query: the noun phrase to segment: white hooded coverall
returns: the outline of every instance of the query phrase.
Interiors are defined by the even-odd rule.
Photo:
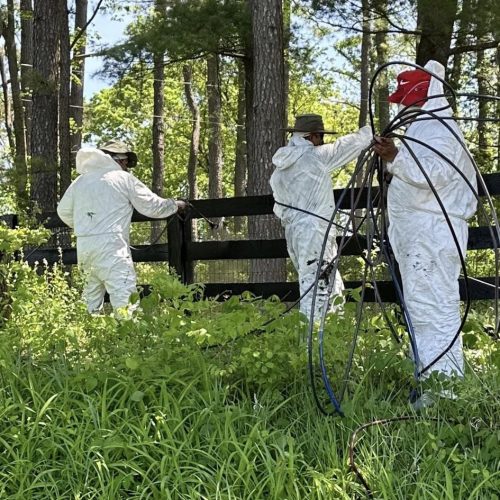
[[[280,148],[273,157],[273,163],[276,168],[270,179],[274,199],[278,202],[305,210],[324,218],[326,221],[312,215],[276,204],[273,212],[279,217],[284,228],[288,252],[295,268],[298,272],[301,297],[316,279],[318,262],[329,221],[333,213],[335,205],[331,175],[332,171],[343,166],[358,156],[371,143],[372,135],[370,127],[366,126],[357,132],[337,139],[334,143],[317,146],[297,134],[293,135],[287,146]],[[322,263],[323,268],[337,256],[336,232],[332,226],[329,232]],[[328,297],[328,282],[322,278],[318,284],[314,316],[317,320]],[[308,318],[311,313],[313,289],[300,302],[300,309]],[[339,272],[328,279],[335,279],[333,294],[338,295],[343,291],[343,283]]]
[[[177,212],[176,202],[172,199],[164,199],[156,195],[133,175],[122,170],[119,164],[108,155],[98,149],[90,148],[82,148],[76,155],[76,169],[80,175],[71,184],[60,201],[57,210],[59,217],[74,230],[77,240],[77,249],[78,263],[86,275],[86,283],[83,294],[90,313],[101,309],[106,290],[109,294],[111,303],[114,309],[127,306],[131,294],[136,291],[136,276],[129,246],[129,232],[133,209],[148,217],[163,218]]]
[[[437,192],[449,216],[459,243],[461,253],[465,258],[468,236],[467,220],[476,212],[476,199],[470,187],[451,165],[427,148],[409,140],[406,146],[401,147],[393,162],[387,164],[388,171],[394,176],[388,190],[389,238],[401,271],[404,298],[414,330],[418,355],[420,360],[419,371],[433,362],[450,344],[460,325],[460,303],[458,279],[461,269],[461,264],[458,250],[442,211],[421,170],[408,150],[412,150]],[[405,133],[405,137],[417,139],[439,151],[462,172],[477,192],[476,175],[470,158],[462,145],[464,139],[455,121],[451,120],[452,110],[435,111],[438,116],[448,118],[444,121],[457,135],[459,140],[438,120],[429,120],[429,115],[423,114],[416,118]],[[461,338],[459,336],[450,351],[423,374],[424,379],[433,370],[447,375],[463,373],[463,358]],[[422,110],[435,110],[449,106],[445,98],[427,99]],[[427,97],[443,94],[443,84],[432,76]],[[435,61],[429,61],[424,67],[444,79],[444,67]]]

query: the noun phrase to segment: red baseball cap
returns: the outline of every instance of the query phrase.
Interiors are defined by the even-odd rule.
[[[407,107],[416,104],[421,105],[425,104],[431,76],[428,72],[418,69],[401,72],[397,77],[398,85],[396,91],[389,96],[388,100],[392,103],[400,103]]]

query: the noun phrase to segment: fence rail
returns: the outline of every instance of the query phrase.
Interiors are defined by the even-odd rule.
[[[167,244],[140,245],[131,250],[134,262],[168,262],[185,283],[191,283],[193,279],[193,266],[195,261],[210,261],[232,259],[255,259],[284,258],[288,257],[285,239],[264,240],[192,241],[191,220],[204,216],[208,218],[265,215],[272,214],[274,201],[271,195],[256,196],[190,201],[195,208],[184,221],[175,215],[168,219]],[[223,296],[249,291],[259,296],[268,297],[275,294],[283,300],[296,300],[299,296],[299,288],[297,282],[279,282],[275,283],[205,283],[205,296]],[[43,248],[30,251],[27,260],[31,263],[45,259],[49,264],[60,261],[62,252],[62,263],[66,265],[76,264],[76,249]],[[468,249],[473,251],[493,248],[492,233],[500,246],[495,228],[483,227],[470,227],[468,245]],[[488,299],[494,297],[494,287],[472,281],[469,285],[469,294],[473,300]],[[395,301],[396,297],[391,281],[379,281],[376,286],[383,301],[390,302]],[[500,196],[500,173],[483,175],[487,189],[492,196]],[[361,237],[349,242],[343,250],[343,255],[360,255],[366,248],[366,241]],[[353,200],[360,196],[360,206],[366,205],[367,189],[360,193],[356,187],[350,195],[343,198],[340,209],[350,209]],[[45,228],[55,229],[66,226],[55,213],[43,215]],[[11,227],[15,227],[17,223],[17,215],[8,215],[0,218]],[[134,211],[132,222],[154,221]],[[360,281],[346,281],[346,288],[355,288],[361,285]],[[375,301],[374,289],[368,289],[366,301]],[[479,278],[493,285],[495,279],[491,277]],[[460,286],[462,298],[464,297],[465,284],[461,279]],[[343,190],[333,190],[337,200]],[[480,195],[484,197],[484,192],[479,188]]]

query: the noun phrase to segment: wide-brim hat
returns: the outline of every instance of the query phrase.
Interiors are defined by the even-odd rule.
[[[126,155],[128,162],[128,167],[131,168],[135,167],[137,164],[138,158],[135,152],[132,151],[125,143],[118,141],[111,141],[98,148],[102,151],[112,156],[121,155]]]
[[[293,127],[284,128],[289,132],[316,133],[331,134],[335,134],[338,132],[327,130],[325,130],[323,120],[321,115],[317,114],[302,114],[296,116],[295,123]]]

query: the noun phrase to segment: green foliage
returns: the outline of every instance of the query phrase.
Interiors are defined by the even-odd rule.
[[[221,302],[200,299],[202,286],[182,284],[166,272],[150,271],[152,293],[141,300],[136,316],[126,320],[110,315],[90,316],[78,298],[81,282],[76,271],[70,276],[57,267],[38,272],[19,262],[1,265],[9,273],[10,315],[0,327],[0,425],[2,429],[0,463],[0,497],[5,498],[224,498],[352,498],[362,496],[363,489],[346,466],[349,440],[354,430],[365,421],[408,414],[407,397],[412,372],[405,355],[407,346],[396,346],[377,310],[368,310],[360,328],[358,346],[353,357],[353,367],[344,404],[346,418],[325,420],[316,410],[310,394],[306,370],[305,321],[296,310],[280,318],[285,307],[277,300],[260,300],[248,294]],[[499,346],[484,332],[485,317],[472,315],[465,328],[464,342],[470,367],[465,381],[454,386],[457,401],[442,401],[423,418],[373,426],[364,431],[355,447],[354,460],[378,498],[498,498],[500,453],[498,426]],[[357,304],[348,302],[342,315],[329,315],[325,330],[325,358],[329,375],[337,392],[350,347]]]
[[[133,173],[147,184],[151,185],[152,167],[152,147],[151,149],[153,103],[152,74],[143,66],[137,66],[133,72],[123,78],[113,87],[102,91],[93,97],[87,109],[84,140],[99,145],[114,138],[129,143],[138,154],[139,162]],[[183,107],[182,99],[183,91],[181,75],[177,68],[169,68],[166,73],[165,92],[168,114],[165,119],[165,168],[164,187],[167,196],[176,197],[187,196],[187,182],[185,173],[189,152],[190,122],[185,120],[186,113]],[[141,82],[140,89],[136,87]],[[204,177],[202,172],[200,181]]]
[[[165,53],[171,58],[187,58],[209,52],[241,52],[242,42],[249,30],[249,19],[246,2],[239,0],[196,0],[188,2],[177,0],[170,3],[167,17],[155,14],[148,17],[132,29],[132,36],[130,42],[150,53]]]

